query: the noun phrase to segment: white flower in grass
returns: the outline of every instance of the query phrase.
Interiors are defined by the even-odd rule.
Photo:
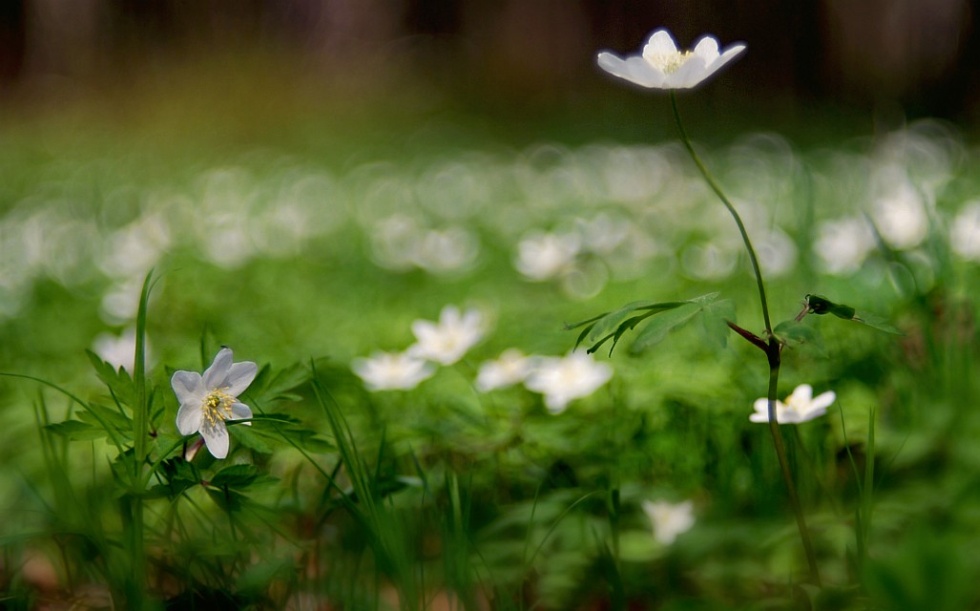
[[[498,359],[482,363],[479,369],[475,385],[480,392],[487,392],[497,389],[511,386],[523,382],[532,370],[532,358],[525,356],[519,349],[508,349],[502,353]]]
[[[574,268],[575,262],[582,248],[580,238],[574,234],[533,233],[524,237],[518,245],[518,251],[514,263],[517,270],[527,278],[533,281],[543,281],[558,277]]]
[[[414,388],[420,383],[433,375],[435,368],[429,363],[408,353],[375,352],[370,358],[357,358],[352,363],[352,368],[355,374],[362,379],[369,390],[373,391],[396,390],[409,390]]]
[[[685,501],[677,504],[673,504],[665,501],[644,501],[641,506],[650,520],[655,539],[664,545],[671,545],[675,540],[677,536],[689,530],[695,524],[692,501]]]
[[[257,375],[258,368],[254,362],[233,363],[233,354],[230,348],[221,348],[210,367],[202,374],[189,371],[176,371],[171,379],[172,386],[181,404],[176,419],[177,428],[182,435],[200,433],[214,458],[224,459],[228,454],[229,440],[225,421],[252,418],[252,411],[248,406],[238,401],[238,397],[251,383]]]
[[[796,387],[792,394],[784,402],[777,400],[776,405],[776,419],[779,424],[797,424],[809,421],[825,414],[827,409],[836,399],[836,394],[832,391],[825,392],[815,397],[811,396],[813,391],[810,385],[804,384]],[[749,419],[753,422],[764,423],[769,422],[768,407],[768,398],[760,398],[755,401],[754,406],[755,413],[751,414]]]
[[[747,45],[741,43],[733,44],[720,53],[717,40],[710,36],[703,36],[692,51],[680,51],[667,29],[659,29],[652,33],[642,51],[641,55],[630,56],[624,59],[608,51],[601,51],[597,56],[598,65],[606,72],[645,88],[669,90],[694,88],[744,51]]]
[[[605,363],[596,362],[592,356],[584,351],[575,351],[564,357],[543,357],[539,359],[525,381],[525,386],[530,390],[543,394],[546,407],[551,414],[558,414],[564,411],[570,401],[590,395],[609,380],[613,373],[612,367]]]
[[[953,221],[950,230],[950,245],[954,252],[966,260],[980,261],[980,201],[972,201],[962,208]]]
[[[485,327],[483,316],[476,310],[469,310],[462,314],[456,306],[447,306],[442,309],[438,323],[424,320],[415,320],[411,327],[417,341],[406,353],[417,358],[436,362],[447,366],[455,363],[461,359],[469,349],[482,339]]]

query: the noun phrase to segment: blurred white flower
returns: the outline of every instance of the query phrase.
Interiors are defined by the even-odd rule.
[[[518,253],[515,262],[515,266],[519,272],[530,280],[541,281],[552,279],[559,276],[573,268],[575,261],[581,249],[581,242],[579,236],[572,234],[534,233],[522,239],[518,245]]]
[[[543,394],[546,407],[551,414],[558,414],[564,411],[570,401],[590,395],[612,377],[613,371],[609,364],[596,362],[592,356],[584,351],[575,351],[564,357],[541,357],[525,381],[525,386],[530,390]]]
[[[769,233],[756,243],[756,249],[762,270],[767,277],[780,277],[792,271],[795,266],[797,258],[797,247],[791,238],[779,228],[774,228]]]
[[[428,230],[420,235],[413,246],[412,259],[416,266],[430,273],[449,273],[464,270],[472,266],[479,253],[479,242],[473,233],[462,227],[456,226],[441,230]]]
[[[825,414],[827,409],[836,399],[836,394],[832,391],[824,392],[816,397],[812,397],[812,386],[804,384],[796,387],[792,394],[784,402],[776,400],[776,419],[779,424],[798,424],[812,420]],[[768,399],[760,398],[755,401],[754,406],[755,413],[750,415],[750,421],[758,423],[769,423],[768,408]]]
[[[245,391],[257,375],[258,369],[254,362],[233,363],[233,354],[230,348],[221,348],[210,367],[202,375],[192,371],[176,371],[171,379],[172,387],[181,405],[176,418],[176,425],[180,433],[185,436],[200,432],[208,449],[215,458],[224,459],[228,454],[229,440],[225,421],[252,418],[252,410],[238,400],[238,395]]]
[[[415,388],[418,384],[432,376],[435,370],[434,366],[421,359],[407,353],[376,352],[369,358],[362,358],[354,359],[351,366],[354,373],[364,381],[367,388],[372,391],[397,390],[409,390]]]
[[[689,530],[695,523],[693,512],[693,504],[690,500],[675,504],[664,501],[653,502],[649,501],[644,501],[641,506],[651,522],[654,536],[658,542],[664,545],[670,545],[675,541],[677,536]]]
[[[117,369],[122,368],[133,373],[136,341],[135,328],[127,328],[119,336],[109,333],[100,333],[93,342],[92,351],[105,361]],[[150,362],[151,358],[148,341],[144,346],[146,362]]]
[[[746,49],[746,45],[741,43],[731,45],[720,54],[717,40],[710,36],[703,36],[692,51],[679,51],[670,33],[665,29],[659,29],[651,34],[641,54],[623,59],[608,51],[599,52],[597,59],[598,64],[604,71],[642,87],[669,90],[694,88]]]
[[[980,261],[980,200],[976,200],[966,204],[959,212],[953,221],[950,231],[950,243],[954,252],[965,259],[973,261]]]
[[[443,365],[452,365],[461,359],[469,349],[482,339],[485,328],[485,322],[480,312],[476,310],[469,310],[462,314],[456,306],[447,306],[442,309],[438,323],[424,320],[417,320],[412,323],[412,331],[418,341],[407,350],[408,354],[421,359],[437,362]]]
[[[912,186],[907,184],[898,184],[885,196],[878,199],[874,205],[873,215],[874,221],[883,238],[892,246],[899,249],[907,249],[918,245],[925,237],[928,231],[928,217],[922,198]]]
[[[835,275],[845,275],[857,271],[869,253],[875,246],[874,236],[866,221],[859,218],[846,218],[837,220],[824,222],[818,227],[813,249],[825,271]]]
[[[502,353],[498,359],[482,363],[479,369],[475,385],[480,392],[488,392],[496,389],[508,387],[522,382],[526,379],[533,367],[533,358],[524,355],[519,349],[508,349]]]
[[[161,213],[152,213],[138,218],[126,226],[113,232],[105,238],[105,249],[101,254],[100,267],[107,274],[118,279],[144,275],[155,265],[171,244],[171,234],[169,222]]]

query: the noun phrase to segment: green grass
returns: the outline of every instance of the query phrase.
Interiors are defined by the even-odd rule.
[[[929,124],[913,125],[903,154],[831,120],[838,142],[807,125],[777,124],[785,139],[744,136],[759,127],[750,113],[736,129],[694,99],[687,126],[757,238],[778,225],[798,251],[791,271],[768,282],[773,323],[793,318],[810,292],[886,317],[905,332],[898,338],[837,317],[807,317],[808,342],[784,350],[780,397],[804,382],[839,396],[825,417],[783,431],[825,586],[811,585],[768,430],[747,420],[754,400],[765,395],[767,371],[752,347],[732,333],[721,347],[693,319],[640,356],[630,356],[630,334],[612,355],[597,353],[616,370],[610,382],[558,415],[548,414],[540,396],[520,387],[479,394],[472,385],[479,365],[512,346],[539,355],[563,355],[576,341],[569,324],[636,300],[677,301],[716,291],[734,302],[738,325],[761,334],[761,317],[734,227],[702,187],[672,136],[665,100],[611,94],[591,108],[566,100],[548,117],[428,103],[421,86],[386,102],[357,89],[366,102],[350,104],[351,90],[296,86],[279,104],[272,92],[288,77],[260,68],[252,78],[210,83],[206,73],[181,77],[193,86],[169,87],[163,79],[60,115],[40,114],[3,127],[1,148],[0,371],[32,378],[4,377],[0,389],[2,429],[0,600],[8,608],[33,608],[58,601],[90,606],[183,608],[736,609],[964,609],[980,604],[972,586],[980,570],[972,556],[978,521],[975,302],[976,264],[949,250],[949,227],[976,190],[976,153]],[[813,251],[819,223],[873,210],[872,171],[887,157],[933,205],[929,234],[915,248],[873,247],[858,270],[826,274]],[[168,382],[174,370],[203,371],[222,344],[263,370],[242,398],[257,415],[251,427],[231,426],[232,453],[222,462],[203,451],[187,462],[174,422],[178,404]],[[351,359],[412,344],[412,320],[435,320],[445,304],[477,307],[493,321],[484,339],[461,360],[409,391],[369,392],[350,369]],[[574,232],[602,212],[638,231],[637,242],[580,256],[575,273],[547,282],[528,282],[513,266],[520,240],[531,230]],[[371,238],[377,221],[397,214],[433,229],[462,228],[480,245],[475,260],[443,274],[377,256]],[[146,324],[146,385],[85,356],[97,334]],[[693,499],[697,523],[670,547],[656,543],[641,503]],[[165,219],[168,233],[143,269],[134,254],[112,260],[139,219]],[[117,287],[136,304],[149,266],[155,281],[143,317],[108,318],[103,299]],[[737,261],[733,272],[710,279],[684,261],[709,242]],[[145,248],[160,236],[135,230],[129,237]],[[285,210],[301,215],[298,225],[276,214]]]

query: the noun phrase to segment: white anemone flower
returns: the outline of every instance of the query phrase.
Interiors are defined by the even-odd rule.
[[[813,390],[810,385],[804,384],[796,387],[792,394],[784,402],[776,400],[776,419],[779,424],[798,424],[812,420],[825,414],[827,409],[836,399],[836,394],[832,391],[825,392],[815,397],[812,396]],[[764,423],[769,422],[768,407],[768,399],[760,398],[755,401],[754,406],[755,413],[751,414],[749,419],[753,422]]]
[[[691,51],[680,51],[667,29],[659,29],[651,34],[640,55],[630,56],[624,59],[608,51],[601,51],[597,57],[598,65],[606,72],[645,88],[670,90],[694,88],[744,51],[747,45],[741,43],[733,44],[720,53],[718,41],[710,36],[703,36]]]
[[[518,245],[518,251],[514,263],[517,270],[528,279],[534,281],[544,281],[559,277],[574,268],[575,262],[582,248],[580,237],[574,234],[534,233],[523,237]]]
[[[469,349],[482,339],[485,328],[484,318],[478,310],[468,310],[462,314],[457,307],[449,305],[442,309],[438,323],[424,320],[415,320],[411,326],[417,342],[408,349],[407,353],[414,357],[447,365],[452,365],[461,359]]]
[[[564,411],[570,401],[590,395],[603,385],[612,377],[613,371],[609,364],[596,362],[592,356],[584,351],[575,351],[564,357],[541,357],[525,381],[525,386],[530,390],[543,394],[546,407],[551,414],[559,414]]]
[[[219,351],[210,367],[202,374],[189,371],[175,371],[171,381],[173,389],[181,404],[176,419],[177,428],[182,435],[200,433],[210,452],[215,458],[222,459],[228,455],[229,439],[225,422],[229,420],[247,419],[252,417],[252,410],[238,400],[238,396],[248,387],[257,375],[258,369],[254,362],[233,363],[233,351],[226,347]]]
[[[497,360],[487,361],[481,364],[475,383],[476,388],[481,392],[489,392],[496,389],[505,388],[523,382],[532,371],[533,363],[533,357],[525,356],[520,350],[512,348],[504,351]]]
[[[689,530],[694,525],[693,504],[690,500],[675,504],[664,501],[644,501],[641,506],[651,522],[654,536],[658,542],[664,545],[670,545],[675,541],[677,536]]]
[[[355,374],[363,380],[369,391],[399,390],[409,390],[414,388],[420,383],[433,375],[435,368],[424,360],[407,353],[376,352],[369,358],[359,358],[354,360],[351,366]]]

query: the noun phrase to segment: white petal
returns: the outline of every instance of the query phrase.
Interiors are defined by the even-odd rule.
[[[227,418],[230,420],[235,420],[248,419],[252,418],[253,414],[250,408],[246,405],[240,402],[236,402],[231,405],[231,417]],[[243,424],[250,425],[251,422]]]
[[[719,48],[717,40],[710,36],[705,36],[699,40],[693,51],[695,55],[704,59],[706,64],[709,65],[719,57]]]
[[[659,29],[652,33],[643,49],[642,55],[645,58],[656,55],[667,54],[672,54],[677,52],[677,47],[675,41],[666,29]]]
[[[226,386],[225,381],[233,362],[233,354],[231,349],[227,348],[222,348],[216,356],[210,367],[205,371],[203,376],[205,385],[208,389],[222,388]]]
[[[707,66],[705,73],[701,79],[702,81],[706,79],[716,72],[746,49],[746,45],[742,44],[731,45],[725,52]]]
[[[203,396],[206,392],[201,375],[195,372],[185,371],[176,371],[172,377],[171,384],[174,391],[181,405],[201,403]]]
[[[196,433],[201,429],[203,422],[203,411],[199,404],[184,404],[179,408],[176,420],[176,426],[181,435],[188,435]]]
[[[257,365],[253,362],[246,361],[244,362],[235,363],[231,366],[224,384],[222,386],[228,394],[236,397],[247,389],[257,375],[258,369]]]
[[[664,86],[667,76],[664,72],[641,57],[631,57],[626,60],[626,68],[629,74],[626,78],[632,82],[643,87],[650,88],[661,88]]]
[[[810,403],[812,396],[812,387],[807,384],[803,384],[796,387],[788,400],[790,402],[801,405],[805,405]]]
[[[836,399],[836,395],[834,391],[827,391],[812,399],[810,404],[812,409],[822,409],[824,410],[832,404]]]
[[[208,427],[203,427],[200,432],[205,442],[210,453],[216,458],[223,459],[227,456],[229,448],[229,440],[227,431],[223,422],[217,422],[214,426]]]
[[[765,423],[769,422],[768,415],[759,413],[754,413],[750,415],[750,421],[757,423]]]
[[[666,87],[670,89],[685,89],[692,88],[705,79],[708,73],[704,58],[697,56],[692,56],[683,63],[678,69],[667,76]]]

